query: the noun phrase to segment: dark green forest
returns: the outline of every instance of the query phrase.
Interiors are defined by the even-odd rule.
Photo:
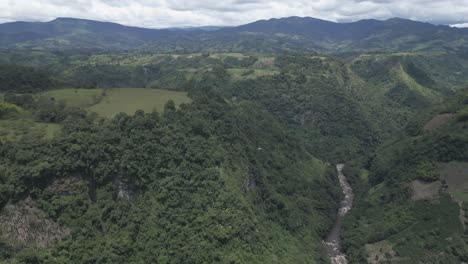
[[[3,245],[2,258],[15,257],[21,263],[48,263],[169,262],[174,263],[201,262],[262,263],[267,260],[289,263],[318,260],[320,248],[319,240],[331,225],[336,209],[337,190],[331,167],[313,157],[305,148],[303,140],[277,121],[261,107],[245,101],[229,102],[214,94],[199,96],[191,105],[184,105],[178,110],[169,101],[163,114],[136,112],[133,116],[122,114],[109,121],[98,120],[89,115],[80,117],[70,116],[65,120],[62,134],[49,142],[32,138],[19,142],[2,142],[1,147],[2,172],[0,194],[2,206],[20,202],[26,198],[33,200],[36,207],[44,212],[44,216],[66,229],[72,234],[60,242],[51,250],[20,249],[26,245]],[[32,238],[42,231],[31,228]]]
[[[358,196],[357,202],[346,223],[344,238],[346,250],[350,253],[350,260],[357,263],[365,261],[365,252],[362,245],[385,241],[393,246],[393,250],[388,250],[379,256],[381,260],[401,259],[403,263],[414,263],[414,261],[423,261],[427,263],[457,263],[468,260],[468,237],[465,231],[466,220],[463,216],[467,210],[464,194],[459,192],[467,178],[465,165],[468,160],[468,147],[467,118],[468,94],[465,89],[455,96],[417,116],[409,124],[403,133],[381,145],[373,154],[351,162],[346,171],[352,181]],[[450,119],[436,128],[428,128],[426,124],[435,116],[441,116],[450,112]],[[431,186],[435,187],[431,193],[427,192]],[[422,189],[426,186],[426,194]]]

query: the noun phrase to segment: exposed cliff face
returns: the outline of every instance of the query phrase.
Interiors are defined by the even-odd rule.
[[[50,246],[61,239],[69,235],[70,235],[70,230],[61,226],[46,216],[46,215],[42,210],[38,208],[35,202],[29,198],[28,198],[18,203],[8,203],[0,212],[0,238],[15,247],[20,247],[30,245],[43,248]]]

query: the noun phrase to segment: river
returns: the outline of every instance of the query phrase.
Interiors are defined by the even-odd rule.
[[[332,229],[324,242],[327,255],[330,257],[332,264],[347,264],[348,262],[345,254],[341,250],[341,240],[340,233],[344,216],[348,213],[352,206],[353,196],[353,192],[351,187],[342,171],[344,167],[344,164],[337,164],[336,167],[339,181],[344,197],[340,204],[340,206],[337,217]]]

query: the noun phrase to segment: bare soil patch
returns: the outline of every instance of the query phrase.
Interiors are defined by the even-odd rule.
[[[445,181],[448,187],[448,189],[451,194],[457,201],[462,202],[468,202],[468,163],[460,162],[451,162],[449,163],[440,163],[439,168],[441,179]]]
[[[413,191],[412,200],[416,201],[421,200],[431,200],[437,198],[439,190],[442,185],[441,181],[437,181],[430,183],[418,180],[414,180],[416,181],[411,182],[411,187]]]
[[[448,187],[448,190],[454,200],[455,199],[457,201],[460,207],[459,219],[464,229],[466,230],[466,216],[465,211],[463,208],[463,204],[468,202],[468,163],[458,162],[452,162],[448,163],[439,163],[439,170],[442,180],[444,180]]]
[[[450,120],[454,115],[453,113],[444,113],[446,114],[441,114],[437,115],[424,125],[423,129],[426,131],[431,131],[440,127],[448,123]]]
[[[366,252],[368,256],[367,260],[369,264],[386,263],[393,260],[395,261],[398,260],[397,254],[396,253],[393,249],[391,243],[385,240],[372,244],[366,244],[365,247]]]

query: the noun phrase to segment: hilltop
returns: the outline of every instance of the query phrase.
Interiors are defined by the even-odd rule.
[[[154,29],[131,27],[113,23],[71,18],[58,18],[49,22],[15,22],[0,24],[0,45],[9,48],[29,48],[53,50],[147,50],[168,52],[223,51],[254,52],[309,51],[336,52],[361,51],[402,51],[425,50],[454,50],[466,48],[468,44],[468,29],[453,28],[445,25],[435,25],[406,19],[394,18],[382,21],[378,20],[364,20],[348,23],[338,23],[307,17],[289,17],[286,18],[263,20],[235,27],[205,27],[182,29],[178,28],[162,29]]]

